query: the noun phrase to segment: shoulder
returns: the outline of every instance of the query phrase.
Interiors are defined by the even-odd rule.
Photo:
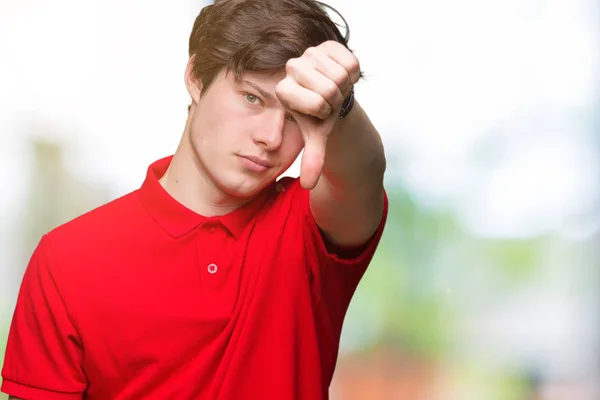
[[[287,177],[282,177],[273,183],[272,187],[268,190],[271,192],[267,204],[267,213],[273,216],[278,217],[288,216],[299,213],[304,214],[308,209],[309,192],[301,186],[299,178]]]
[[[72,251],[79,248],[88,248],[109,238],[114,241],[118,241],[120,236],[124,235],[134,227],[137,221],[142,219],[144,215],[137,189],[87,212],[49,231],[44,238],[52,247],[55,251],[60,252],[64,250]]]
[[[123,264],[114,260],[122,260],[128,249],[133,248],[132,244],[139,240],[134,231],[148,231],[143,224],[148,224],[149,217],[144,217],[144,208],[138,197],[138,192],[134,191],[87,212],[51,230],[41,237],[27,268],[32,276],[43,274],[53,277],[49,280],[39,281],[41,285],[54,285],[61,293],[66,303],[74,304],[92,294],[104,275],[109,276],[110,269]]]
[[[299,178],[287,177],[282,177],[274,183],[274,187],[277,197],[278,201],[283,202],[287,202],[297,200],[303,197],[308,198],[309,191],[305,189],[301,186]]]

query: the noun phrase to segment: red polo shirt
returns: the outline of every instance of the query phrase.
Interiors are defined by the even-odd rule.
[[[384,216],[375,236],[356,258],[344,259],[328,252],[309,210],[308,191],[301,188],[298,179],[285,178],[269,186],[250,204],[222,217],[203,218],[174,200],[158,182],[170,162],[169,156],[151,165],[141,188],[69,222],[44,236],[33,254],[23,280],[9,336],[4,366],[2,391],[20,398],[49,400],[78,399],[105,400],[158,399],[223,400],[236,399],[326,399],[335,366],[343,320],[353,294],[374,253],[382,233],[387,213],[387,197]]]

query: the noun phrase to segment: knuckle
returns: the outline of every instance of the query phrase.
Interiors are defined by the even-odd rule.
[[[326,89],[325,96],[326,94],[326,99],[328,99],[330,104],[335,102],[337,100],[338,96],[339,89],[337,85],[333,82],[331,82],[331,83]]]
[[[298,69],[299,65],[299,59],[297,58],[290,58],[286,63],[286,71],[290,72],[291,71],[295,71]]]
[[[324,47],[329,48],[334,48],[339,45],[342,45],[338,42],[330,39],[330,40],[325,41],[323,44]]]
[[[328,117],[331,111],[331,107],[330,106],[324,99],[320,98],[316,101],[315,108],[315,110],[318,116],[324,119],[324,118]]]
[[[360,71],[360,63],[357,57],[353,56],[349,62],[349,67],[351,72],[352,71],[356,73],[359,73]]]
[[[275,88],[275,92],[276,96],[281,97],[285,94],[285,90],[283,81],[282,81],[278,83]]]
[[[341,88],[345,88],[349,86],[350,84],[350,76],[346,70],[344,70],[344,71],[338,74],[334,81],[337,85],[337,86]]]
[[[292,83],[290,79],[286,77],[277,84],[275,88],[275,92],[278,97],[286,97],[290,91],[291,85]]]
[[[304,55],[311,57],[313,57],[317,56],[318,52],[318,48],[314,47],[309,47],[304,51]]]

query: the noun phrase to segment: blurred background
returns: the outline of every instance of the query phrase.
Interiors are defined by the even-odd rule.
[[[387,187],[390,201],[389,219],[382,244],[354,298],[345,323],[338,367],[331,388],[331,400],[590,400],[600,398],[600,3],[595,0],[454,0],[394,1],[330,0],[351,25],[350,45],[360,59],[367,78],[356,86],[357,97],[383,135],[388,160]],[[0,360],[2,355],[20,281],[32,250],[45,232],[74,217],[140,186],[149,163],[174,151],[186,120],[188,97],[183,84],[188,36],[197,13],[209,1],[89,0],[0,0]],[[298,164],[286,174],[298,175]]]

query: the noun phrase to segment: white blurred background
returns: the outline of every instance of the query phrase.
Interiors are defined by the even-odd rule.
[[[358,291],[347,318],[340,361],[332,387],[332,399],[471,399],[600,400],[600,31],[600,3],[592,0],[461,0],[387,1],[333,0],[328,3],[342,13],[351,26],[350,46],[359,58],[367,78],[357,86],[357,97],[382,134],[388,158],[388,190],[391,194],[390,220],[381,249]],[[0,285],[0,356],[4,347],[20,279],[35,244],[48,229],[140,186],[150,162],[174,152],[186,120],[188,99],[183,82],[188,38],[194,19],[207,1],[0,0]],[[297,175],[297,164],[287,173]]]

